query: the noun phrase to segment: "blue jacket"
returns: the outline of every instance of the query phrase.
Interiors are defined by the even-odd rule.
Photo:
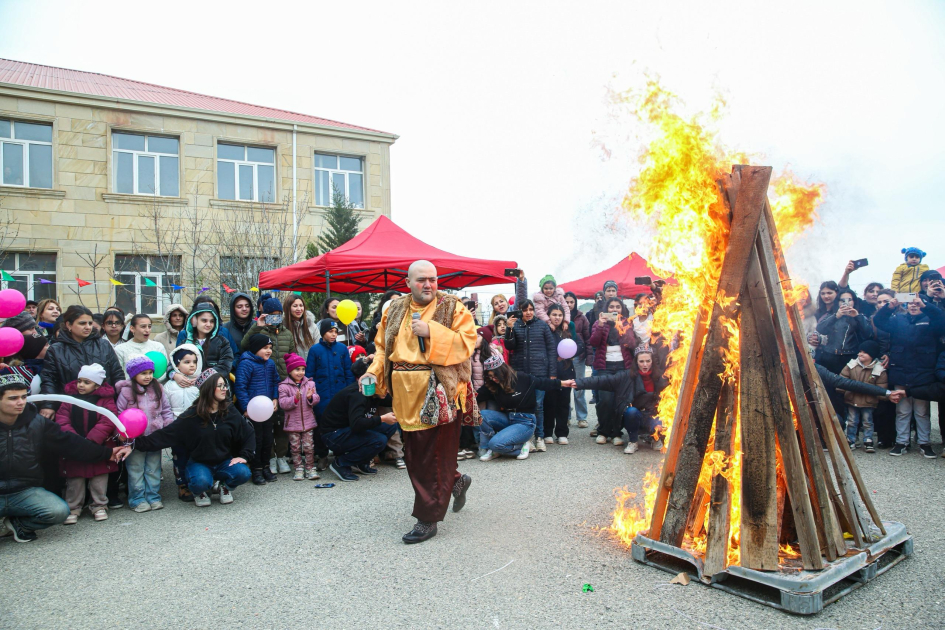
[[[235,379],[235,392],[237,400],[237,406],[241,412],[245,412],[248,402],[256,396],[265,396],[272,400],[278,400],[278,387],[280,380],[274,361],[270,358],[265,360],[246,350],[241,356]]]
[[[314,380],[321,401],[316,405],[315,410],[318,417],[322,414],[333,396],[346,386],[355,382],[351,369],[351,361],[346,347],[343,343],[336,342],[329,344],[323,339],[309,349],[305,375]]]
[[[888,306],[878,310],[873,320],[876,327],[890,333],[889,364],[889,380],[892,386],[899,387],[927,385],[935,381],[936,359],[936,344],[939,337],[945,334],[945,312],[930,305],[925,307],[919,315],[913,316],[906,313],[898,313],[894,315]]]

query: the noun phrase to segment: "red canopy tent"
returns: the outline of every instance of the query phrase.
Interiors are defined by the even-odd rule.
[[[944,276],[945,276],[945,266],[942,267],[937,269],[938,272]]]
[[[428,260],[437,267],[440,289],[459,289],[471,286],[507,283],[513,280],[503,274],[505,269],[518,267],[514,261],[500,261],[463,257],[435,248],[412,236],[386,217],[382,215],[352,240],[322,255],[278,269],[262,272],[259,279],[259,290],[269,289],[294,291],[351,293],[382,292],[392,289],[406,291],[405,279],[409,265],[416,260]]]
[[[610,268],[593,275],[559,285],[565,292],[572,291],[578,298],[593,299],[597,291],[602,291],[604,282],[612,280],[618,284],[618,296],[630,298],[640,293],[651,293],[651,288],[646,285],[635,284],[634,277],[650,276],[654,279],[664,279],[667,284],[675,285],[676,281],[671,277],[664,278],[655,273],[649,266],[646,260],[634,252],[628,257],[623,259]]]

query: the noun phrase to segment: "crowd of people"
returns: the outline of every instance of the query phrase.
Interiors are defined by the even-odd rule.
[[[233,489],[248,482],[264,487],[290,472],[294,481],[318,480],[327,471],[344,483],[377,474],[376,462],[405,469],[404,439],[386,382],[371,383],[384,377],[371,363],[386,334],[387,311],[398,291],[384,293],[370,319],[358,315],[348,326],[337,320],[338,299],[326,299],[319,314],[310,313],[300,295],[253,297],[243,292],[230,293],[227,318],[212,297],[199,296],[190,308],[172,303],[163,312],[163,333],[152,335],[154,321],[146,314],[127,314],[113,307],[98,315],[78,304],[63,310],[54,299],[28,304],[26,311],[2,323],[23,333],[23,349],[0,364],[0,429],[0,532],[21,541],[35,540],[35,531],[58,523],[75,524],[86,507],[94,521],[107,521],[109,510],[125,506],[138,513],[162,509],[162,451],[170,449],[179,499],[203,507],[234,502]],[[456,426],[456,459],[529,458],[530,454],[570,444],[572,425],[600,445],[611,444],[630,456],[642,446],[662,450],[664,433],[657,409],[671,352],[678,340],[653,329],[654,314],[661,306],[661,283],[655,282],[651,293],[621,297],[617,282],[605,282],[589,310],[579,308],[578,297],[559,288],[553,276],[545,275],[532,295],[520,271],[512,301],[500,294],[491,297],[488,322],[478,327],[469,367],[482,424]],[[838,282],[825,281],[805,309],[809,345],[852,447],[872,452],[881,447],[898,456],[909,450],[914,429],[919,452],[931,458],[929,401],[942,400],[945,387],[945,291],[941,275],[920,263],[925,253],[910,247],[889,288],[871,281],[859,297],[848,284],[858,265],[852,260]],[[140,410],[148,420],[142,435],[128,442],[96,407],[113,411]],[[595,404],[597,423],[589,427],[588,404]],[[33,405],[25,397],[38,389],[41,400]],[[478,316],[478,304],[465,302],[466,309]],[[412,365],[401,360],[394,369],[409,371]],[[273,408],[258,414],[260,400]]]

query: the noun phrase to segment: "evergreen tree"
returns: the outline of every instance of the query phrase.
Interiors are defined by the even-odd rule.
[[[341,191],[333,190],[332,203],[326,214],[326,227],[318,238],[318,249],[322,252],[326,252],[342,245],[356,236],[359,231],[359,219],[355,209]]]

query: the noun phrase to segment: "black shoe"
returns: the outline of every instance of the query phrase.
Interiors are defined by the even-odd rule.
[[[894,456],[900,456],[904,453],[908,452],[908,447],[909,446],[897,443],[892,448],[889,453],[889,455]]]
[[[930,459],[934,459],[937,457],[932,448],[930,444],[919,444],[918,447],[922,453],[923,457]]]
[[[402,540],[406,544],[413,544],[423,542],[433,537],[437,534],[437,524],[424,522],[419,520],[412,530],[403,536]]]
[[[266,480],[261,470],[256,470],[258,471],[253,471],[251,480],[254,485],[266,485]]]
[[[352,471],[351,467],[339,465],[336,460],[328,467],[340,480],[348,482],[360,480]]]
[[[326,455],[326,457],[321,457],[317,460],[316,467],[316,471],[320,472],[329,469],[329,459]]]
[[[459,512],[464,506],[466,502],[466,493],[471,484],[471,477],[464,473],[456,482],[452,490],[452,494],[454,498],[452,509],[453,512]]]
[[[863,445],[866,453],[874,453],[875,451],[874,444],[872,440],[864,440]]]
[[[108,502],[107,507],[110,509],[120,509],[124,507],[124,503],[121,501],[116,499]]]
[[[265,467],[262,471],[262,475],[267,483],[272,483],[277,481],[277,475],[272,473],[268,467]]]
[[[180,485],[179,488],[178,496],[181,501],[186,502],[194,502],[194,495],[189,489],[187,485]]]
[[[365,463],[356,465],[352,467],[353,471],[358,474],[369,475],[374,475],[378,473],[378,471],[376,468],[372,467],[370,461]]]
[[[31,542],[37,539],[36,533],[21,526],[18,521],[13,518],[4,518],[2,524],[8,533],[12,534],[15,541],[22,543]]]

